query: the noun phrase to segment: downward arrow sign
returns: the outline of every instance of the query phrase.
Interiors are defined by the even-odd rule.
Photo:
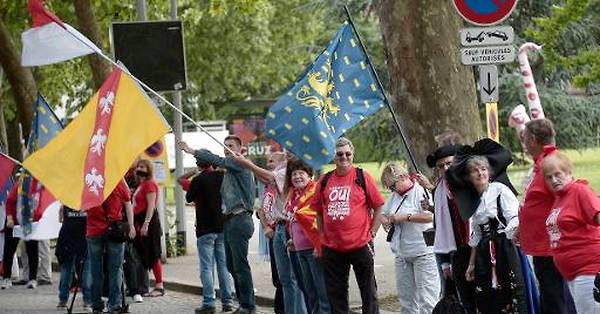
[[[489,71],[487,74],[487,88],[485,87],[483,87],[483,89],[487,94],[487,95],[491,96],[494,91],[495,91],[496,87],[496,86],[491,87],[491,74]]]

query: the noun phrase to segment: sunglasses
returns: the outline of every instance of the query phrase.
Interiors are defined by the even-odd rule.
[[[343,157],[344,155],[348,158],[352,156],[352,152],[336,152],[336,156],[339,157]]]

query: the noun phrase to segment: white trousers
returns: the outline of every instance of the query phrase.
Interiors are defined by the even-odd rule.
[[[395,261],[396,275],[396,282],[401,314],[430,314],[439,300],[440,284],[437,266],[434,254],[427,254],[416,257],[404,258],[396,257]]]
[[[582,275],[577,277],[573,280],[568,282],[568,286],[574,301],[576,308],[578,314],[600,314],[600,304],[594,300],[593,293],[595,275]]]

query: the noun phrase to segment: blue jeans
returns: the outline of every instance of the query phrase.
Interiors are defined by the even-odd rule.
[[[307,249],[309,250],[295,251],[299,261],[308,301],[311,305],[311,314],[331,313],[331,309],[327,295],[327,292],[321,264],[316,259],[313,254],[313,249]]]
[[[108,310],[121,309],[122,290],[122,267],[124,260],[124,244],[109,241],[105,235],[87,237],[88,247],[88,254],[90,258],[90,268],[92,276],[92,288],[91,290],[92,306],[94,310],[101,310],[104,305],[101,298],[104,284],[104,266],[108,268],[108,279],[109,297]],[[104,260],[106,253],[106,265],[104,265]]]
[[[255,310],[255,303],[254,290],[251,270],[248,260],[248,250],[249,240],[252,236],[254,231],[254,223],[250,214],[243,213],[234,216],[224,223],[224,237],[227,268],[234,278],[234,282],[241,309],[251,310]]]
[[[71,280],[73,276],[73,272],[77,272],[78,276],[79,274],[80,267],[83,267],[82,279],[80,277],[79,287],[81,287],[83,291],[83,301],[88,304],[91,304],[91,282],[90,259],[86,258],[84,265],[80,265],[83,256],[71,256],[71,257],[63,261],[60,265],[59,299],[59,301],[67,301],[69,297],[69,289],[71,284]]]
[[[299,287],[292,269],[291,261],[288,255],[287,246],[287,241],[288,239],[284,224],[277,224],[273,243],[274,251],[278,274],[283,290],[285,314],[303,314],[307,313],[306,306],[304,302],[304,297]]]
[[[232,285],[230,275],[227,267],[225,254],[224,239],[223,233],[208,233],[197,238],[197,246],[199,258],[200,279],[203,287],[203,307],[215,307],[214,271],[216,262],[221,299],[223,304],[232,304]]]

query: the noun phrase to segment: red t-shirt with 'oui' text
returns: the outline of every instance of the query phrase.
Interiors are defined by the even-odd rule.
[[[357,177],[356,168],[352,168],[348,174],[340,176],[334,172],[330,175],[325,188],[321,189],[322,177],[318,184],[315,195],[311,203],[311,207],[323,216],[323,245],[336,251],[347,252],[364,247],[372,238],[370,232],[372,225],[372,213],[370,209],[379,208],[384,204],[384,200],[372,178],[367,172],[363,170],[368,198],[363,190],[356,181]]]

